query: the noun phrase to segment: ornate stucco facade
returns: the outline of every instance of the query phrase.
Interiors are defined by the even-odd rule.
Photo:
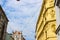
[[[55,9],[54,0],[43,0],[42,8],[37,22],[36,29],[36,40],[57,40],[56,33],[55,34],[56,28],[56,18]]]

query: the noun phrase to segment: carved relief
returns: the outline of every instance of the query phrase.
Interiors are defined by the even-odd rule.
[[[46,3],[43,6],[41,13],[40,14],[41,14],[39,21],[40,20],[38,24],[37,27],[39,27],[37,33],[38,36],[37,36],[37,40],[48,40],[48,39],[51,40],[50,38],[52,38],[52,40],[56,40],[55,30],[56,30],[56,15],[55,14],[54,0],[44,0],[43,2]],[[44,34],[41,33],[45,32]],[[43,18],[41,18],[42,16]],[[54,37],[54,38],[51,37]],[[46,32],[46,31],[48,31]],[[45,36],[43,37],[43,36]],[[40,29],[40,30],[39,29]],[[41,36],[40,35],[41,35]],[[55,38],[55,39],[54,39]]]
[[[50,11],[53,13],[50,13],[52,19],[53,18],[55,17],[55,11],[53,10]]]
[[[54,24],[51,25],[51,29],[54,33],[56,30],[56,25]]]
[[[45,7],[48,8],[54,6],[54,0],[46,0],[46,2]]]
[[[56,19],[56,17],[54,9],[50,8],[50,10],[49,8],[45,14],[45,18],[47,21]]]

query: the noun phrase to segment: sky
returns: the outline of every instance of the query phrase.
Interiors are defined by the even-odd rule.
[[[40,11],[42,3],[42,0],[19,0],[21,1],[13,0],[0,0],[0,4],[5,12],[6,16],[7,15],[9,22],[8,21],[7,31],[8,33],[12,33],[12,31],[17,31],[15,30],[19,31],[22,31],[23,35],[24,36],[26,40],[35,40],[35,33],[36,25]]]

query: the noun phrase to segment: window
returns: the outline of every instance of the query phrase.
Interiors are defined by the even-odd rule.
[[[56,2],[56,7],[57,5],[60,9],[60,0],[56,0],[57,4]]]

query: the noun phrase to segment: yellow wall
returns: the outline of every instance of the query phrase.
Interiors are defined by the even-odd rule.
[[[36,40],[57,40],[56,33],[55,35],[56,25],[56,20],[55,9],[54,0],[43,0],[42,8],[37,22],[36,29]]]

